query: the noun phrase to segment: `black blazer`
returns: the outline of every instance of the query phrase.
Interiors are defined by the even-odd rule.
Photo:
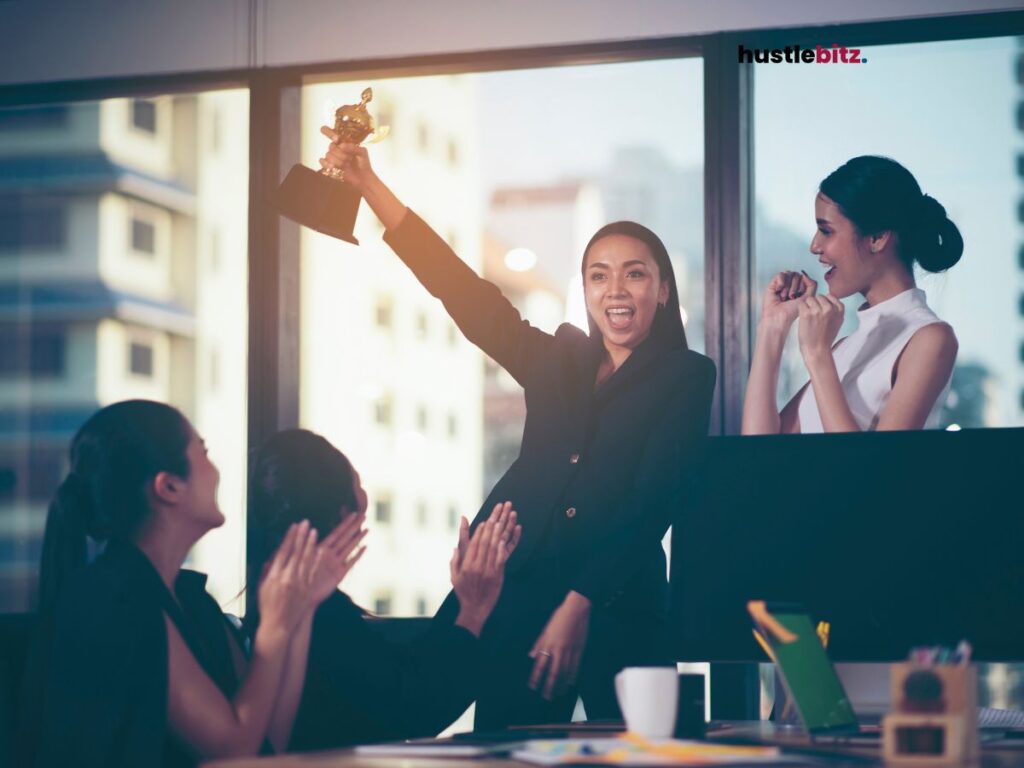
[[[523,539],[509,563],[509,572],[528,567],[545,541],[557,553],[559,589],[579,591],[596,605],[607,605],[618,600],[663,610],[666,592],[665,561],[660,542],[686,492],[687,473],[707,432],[715,377],[715,366],[708,358],[688,350],[682,341],[674,347],[651,337],[634,350],[628,359],[595,393],[594,380],[604,353],[603,342],[566,323],[552,335],[530,326],[494,285],[480,278],[411,210],[400,225],[383,237],[432,295],[439,298],[464,335],[502,366],[524,387],[527,415],[520,455],[487,497],[474,522],[484,519],[497,502],[511,499],[523,526]]]
[[[306,678],[289,748],[296,751],[322,750],[363,743],[436,735],[463,713],[475,698],[478,675],[478,640],[462,627],[433,622],[424,635],[405,645],[390,643],[372,626],[372,620],[342,592],[335,592],[315,612]]]
[[[110,541],[104,552],[64,587],[52,617],[44,617],[26,669],[19,743],[19,764],[43,766],[188,766],[197,764],[197,757],[167,732],[168,651],[164,612],[171,617],[197,661],[226,697],[233,697],[239,685],[227,639],[232,628],[215,601],[205,590],[206,576],[182,569],[175,582],[176,602],[147,557],[132,544]]]

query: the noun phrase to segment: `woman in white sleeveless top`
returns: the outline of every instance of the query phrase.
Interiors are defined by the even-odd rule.
[[[801,270],[777,273],[766,289],[744,406],[742,434],[837,432],[872,430],[910,430],[935,426],[949,387],[958,347],[953,329],[928,308],[924,291],[916,288],[913,272],[915,263],[929,272],[942,272],[957,263],[963,251],[962,237],[940,203],[922,192],[915,178],[901,164],[884,157],[860,156],[849,161],[822,181],[814,204],[818,228],[809,248],[824,267],[828,293],[819,296],[817,282]],[[796,319],[800,350],[811,379],[779,413],[777,405],[777,388],[783,345]],[[866,299],[857,312],[859,324],[856,331],[833,345],[845,315],[840,299],[859,293]]]

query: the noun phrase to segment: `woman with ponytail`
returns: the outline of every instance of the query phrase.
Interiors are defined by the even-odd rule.
[[[921,190],[913,175],[896,161],[882,157],[860,155],[831,173],[821,184],[814,204],[818,228],[809,248],[826,270],[827,294],[818,295],[818,283],[802,270],[775,274],[765,291],[760,325],[744,403],[743,434],[837,432],[872,430],[910,430],[934,427],[949,387],[958,347],[954,331],[927,306],[925,292],[915,287],[914,264],[929,272],[942,272],[960,261],[964,240],[941,204]],[[784,342],[797,319],[800,350],[811,379],[779,413],[775,399]],[[858,311],[858,330],[833,344],[845,317],[842,298],[859,293],[866,299]]]
[[[219,475],[197,433],[181,413],[164,404],[137,399],[102,408],[83,425],[71,443],[70,470],[51,505],[45,532],[40,589],[41,632],[27,672],[20,764],[44,766],[184,766],[209,758],[253,755],[286,745],[295,716],[295,704],[279,701],[282,680],[305,672],[294,660],[304,654],[314,610],[348,570],[359,535],[357,525],[342,526],[318,544],[316,531],[306,522],[290,526],[264,572],[257,595],[263,619],[247,660],[231,624],[205,589],[205,576],[181,568],[190,549],[205,533],[225,522],[216,500]],[[86,564],[89,543],[103,544],[103,553]]]

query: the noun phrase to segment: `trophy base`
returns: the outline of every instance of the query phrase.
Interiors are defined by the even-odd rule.
[[[280,213],[298,223],[324,234],[358,245],[358,241],[353,234],[355,221],[361,199],[359,192],[344,181],[330,177],[301,165],[294,165],[274,195],[273,202]]]

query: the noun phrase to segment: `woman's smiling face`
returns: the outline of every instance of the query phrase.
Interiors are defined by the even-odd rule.
[[[810,245],[810,251],[817,256],[819,261],[826,269],[824,276],[831,295],[842,298],[858,293],[864,293],[870,284],[881,260],[873,257],[870,244],[872,238],[862,235],[854,224],[833,201],[822,193],[818,193],[815,200],[815,213],[817,229]]]
[[[658,267],[648,248],[642,241],[626,235],[614,234],[599,239],[588,250],[584,272],[584,287],[587,310],[604,337],[605,344],[628,349],[636,348],[649,335],[658,305],[664,305],[668,299],[669,285],[661,279]]]

